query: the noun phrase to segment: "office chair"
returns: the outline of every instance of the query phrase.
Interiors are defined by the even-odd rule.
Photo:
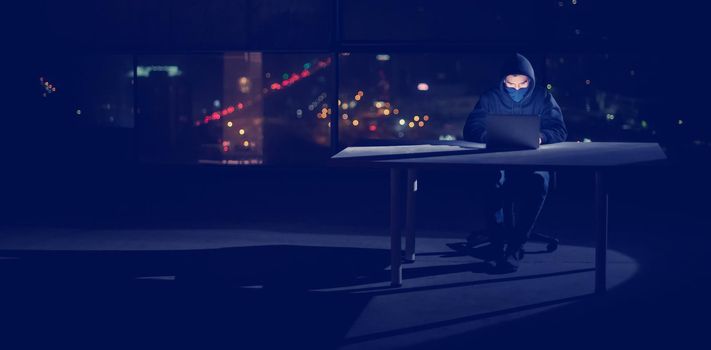
[[[529,241],[535,241],[545,243],[547,252],[552,252],[558,249],[559,241],[557,238],[537,232],[530,232]],[[504,205],[504,215],[505,221],[504,225],[511,227],[515,224],[511,221],[513,216],[513,201],[506,199]],[[548,195],[557,188],[557,173],[551,170],[550,175]],[[471,247],[485,243],[490,242],[490,241],[471,242],[468,238],[468,245]]]

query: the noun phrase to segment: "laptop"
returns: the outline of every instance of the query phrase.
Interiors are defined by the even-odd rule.
[[[540,116],[534,115],[488,115],[486,121],[487,138],[486,148],[497,150],[514,150],[537,149],[539,146],[540,120]]]

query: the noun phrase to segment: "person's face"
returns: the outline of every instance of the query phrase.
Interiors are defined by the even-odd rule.
[[[525,75],[518,75],[514,74],[512,75],[508,75],[505,77],[505,81],[506,87],[513,88],[517,90],[521,89],[522,88],[527,88],[529,85],[529,78]]]

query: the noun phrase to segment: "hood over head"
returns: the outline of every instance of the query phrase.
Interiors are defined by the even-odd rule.
[[[529,60],[524,56],[518,53],[517,53],[504,60],[501,70],[501,81],[499,87],[502,93],[507,94],[506,87],[504,82],[507,75],[526,75],[529,79],[529,85],[525,95],[522,100],[523,101],[531,95],[535,87],[535,72]]]

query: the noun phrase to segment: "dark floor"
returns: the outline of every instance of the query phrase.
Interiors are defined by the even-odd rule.
[[[559,174],[558,187],[551,193],[536,230],[557,236],[563,245],[555,253],[544,253],[542,244],[530,243],[520,271],[509,275],[489,275],[476,254],[458,249],[467,231],[481,225],[475,186],[477,174],[426,172],[421,175],[418,202],[418,260],[404,268],[404,286],[398,289],[388,287],[387,174],[375,171],[353,173],[342,170],[307,169],[236,172],[219,168],[194,170],[165,167],[155,168],[88,170],[84,177],[61,173],[50,180],[35,174],[10,191],[10,206],[0,234],[0,310],[0,348],[273,348],[287,346],[302,348],[469,348],[476,346],[579,348],[631,346],[688,346],[704,340],[709,308],[706,253],[711,225],[700,200],[708,197],[707,172],[694,168],[641,169],[615,174],[610,200],[609,292],[603,297],[592,297],[593,265],[591,178],[583,173]]]

